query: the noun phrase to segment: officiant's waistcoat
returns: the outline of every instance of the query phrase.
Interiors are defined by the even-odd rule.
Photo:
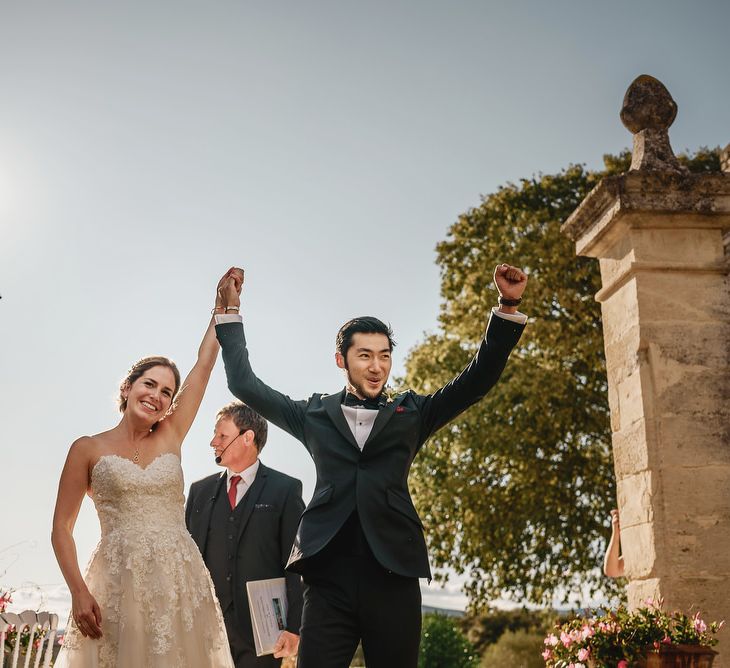
[[[233,511],[230,507],[224,484],[214,503],[208,531],[204,560],[210,572],[223,613],[234,601],[234,585],[233,576],[239,535],[247,498],[243,497]]]

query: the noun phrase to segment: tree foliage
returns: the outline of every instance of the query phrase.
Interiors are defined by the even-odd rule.
[[[506,666],[513,668],[544,668],[545,664],[541,654],[544,648],[544,634],[530,633],[524,630],[505,632],[496,643],[490,646],[483,655],[480,664],[481,668],[502,668]]]
[[[574,165],[557,174],[540,176],[504,186],[458,218],[436,250],[442,283],[441,332],[430,335],[407,356],[405,384],[424,394],[436,390],[466,365],[483,335],[486,317],[497,298],[491,278],[497,261],[522,266],[530,276],[523,307],[531,320],[499,383],[487,397],[433,437],[416,459],[410,481],[415,500],[421,511],[438,579],[445,579],[447,567],[469,575],[466,590],[474,607],[500,596],[543,604],[572,595],[615,593],[615,586],[599,572],[608,533],[608,510],[615,505],[615,487],[610,446],[609,416],[600,306],[593,298],[601,286],[597,260],[576,256],[573,244],[558,228],[603,176],[627,171],[631,156],[627,153],[605,157],[605,171],[595,173]],[[718,151],[702,149],[695,155],[681,158],[693,171],[714,171],[719,168]]]
[[[472,646],[460,630],[454,618],[436,613],[424,614],[419,655],[418,668],[476,668],[479,664],[479,657]]]
[[[483,655],[488,647],[498,642],[500,638],[509,632],[514,633],[520,631],[530,635],[536,635],[542,638],[554,627],[557,621],[562,621],[563,615],[552,609],[528,609],[524,607],[506,610],[493,608],[482,609],[478,614],[467,615],[458,619],[459,626],[479,654]]]

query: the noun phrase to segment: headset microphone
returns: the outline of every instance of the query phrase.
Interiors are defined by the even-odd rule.
[[[240,436],[246,431],[242,428],[237,435],[228,443],[220,453],[220,455],[216,456],[215,459],[216,464],[221,464],[222,460],[222,456],[231,444]]]

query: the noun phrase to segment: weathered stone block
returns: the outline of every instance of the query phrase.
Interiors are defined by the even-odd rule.
[[[633,609],[646,606],[646,601],[658,601],[662,596],[661,582],[659,578],[646,578],[644,579],[635,579],[630,582],[627,588],[627,597],[629,607]]]
[[[726,397],[730,396],[730,379],[726,370],[717,370],[678,364],[664,358],[663,364],[655,364],[652,359],[653,393],[654,409],[659,415],[674,414],[692,414],[698,417],[729,414]]]
[[[639,324],[626,329],[623,335],[615,338],[611,341],[605,340],[604,347],[606,358],[608,380],[610,384],[617,384],[637,369],[640,361],[640,348],[641,344]]]
[[[692,461],[685,467],[664,467],[661,471],[662,494],[666,517],[671,520],[671,526],[679,526],[678,522],[687,521],[698,525],[711,523],[710,517],[725,521],[724,530],[728,530],[730,519],[730,466],[702,466],[700,462]],[[730,548],[730,534],[724,538],[718,535],[718,539],[727,541]]]
[[[622,515],[621,540],[621,548],[627,577],[633,579],[646,577],[657,574],[657,558],[656,537],[653,525],[648,522],[627,527],[623,527],[623,513]]]
[[[655,438],[653,422],[648,423],[645,419],[641,418],[625,429],[613,432],[612,437],[612,445],[614,460],[614,466],[617,478],[621,480],[629,476],[646,470],[649,466],[649,452],[650,448],[646,443],[653,443]]]
[[[663,466],[672,468],[690,465],[694,462],[701,462],[707,466],[730,466],[730,421],[722,415],[706,415],[701,420],[681,414],[675,415],[662,415],[658,428],[658,439],[661,444]]]
[[[679,312],[667,314],[664,321],[641,321],[641,338],[655,346],[660,355],[684,364],[717,369],[730,367],[730,324],[719,320],[696,322],[687,319]]]
[[[648,272],[639,274],[635,279],[639,313],[642,322],[663,321],[683,314],[686,320],[691,322],[720,321],[727,321],[730,316],[730,301],[724,291],[724,277],[721,273],[679,272]]]
[[[617,432],[620,428],[620,408],[618,398],[618,393],[617,384],[609,382],[608,392],[608,396],[610,415],[610,427],[612,432]]]
[[[657,501],[656,496],[658,490],[656,478],[651,471],[648,470],[621,478],[617,483],[617,495],[620,514],[622,531],[632,526],[650,522],[654,519],[654,505]]]
[[[622,380],[618,386],[618,398],[620,414],[620,430],[626,430],[635,422],[643,418],[652,419],[654,410],[651,383],[651,379],[648,368],[640,366],[637,370]]]
[[[676,229],[667,229],[663,218],[658,216],[655,222],[660,228],[643,227],[631,229],[629,233],[630,242],[627,246],[634,261],[645,262],[668,263],[673,266],[677,263],[686,263],[691,266],[722,261],[724,253],[721,229],[702,229],[682,227],[682,220],[675,220]],[[648,216],[644,221],[644,225],[651,225],[652,221]]]
[[[710,578],[730,578],[730,517],[711,513],[701,513],[679,519],[668,528],[664,535],[664,543],[668,568],[672,575],[681,578],[705,577]],[[712,559],[708,559],[708,555],[714,555]]]
[[[607,300],[601,303],[604,339],[607,344],[622,339],[633,326],[638,325],[639,312],[636,289],[634,281],[630,281],[619,289]]]

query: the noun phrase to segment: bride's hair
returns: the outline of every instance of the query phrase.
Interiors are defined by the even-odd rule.
[[[148,370],[156,366],[161,366],[169,368],[173,373],[175,381],[174,395],[177,395],[181,383],[181,379],[179,371],[175,363],[171,360],[163,356],[150,356],[142,359],[134,363],[121,383],[119,390],[118,403],[120,412],[125,412],[127,405],[127,400],[123,395],[124,391],[138,379]],[[175,396],[172,398],[174,403]]]

